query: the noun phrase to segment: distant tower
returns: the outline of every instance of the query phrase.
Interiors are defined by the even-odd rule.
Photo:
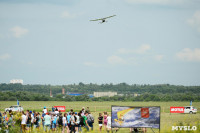
[[[62,89],[62,93],[64,96],[65,92],[65,89],[63,87]]]
[[[52,95],[52,90],[50,90],[50,97],[54,97]]]

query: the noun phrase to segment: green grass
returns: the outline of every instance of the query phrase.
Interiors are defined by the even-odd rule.
[[[98,115],[101,111],[101,113],[105,111],[109,112],[109,116],[111,112],[111,105],[128,106],[160,106],[161,108],[161,132],[165,133],[166,132],[172,132],[171,130],[172,126],[180,125],[181,122],[184,126],[190,125],[193,126],[197,126],[199,127],[200,123],[200,113],[194,114],[170,114],[170,106],[188,106],[190,102],[73,102],[53,101],[20,101],[20,105],[24,108],[24,110],[28,109],[31,110],[35,110],[41,112],[44,106],[45,106],[51,110],[51,107],[55,105],[56,106],[66,106],[67,111],[71,109],[72,107],[75,111],[79,111],[82,107],[90,107],[90,109],[95,118],[96,121],[94,125],[95,131],[96,133],[98,130],[97,131],[98,127],[97,121]],[[15,105],[18,103],[15,101],[0,101],[0,111],[4,111],[5,108],[11,106],[11,105]],[[193,106],[195,106],[199,111],[200,106],[200,102],[193,102]],[[120,129],[120,132],[124,133],[129,132],[129,129],[125,128],[127,129]],[[151,129],[147,129],[148,132],[151,133]],[[200,132],[200,130],[198,127],[197,131],[195,132]],[[155,132],[158,132],[158,129],[154,129]]]

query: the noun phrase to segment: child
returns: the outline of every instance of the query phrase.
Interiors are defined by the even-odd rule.
[[[99,127],[100,133],[102,129],[103,119],[102,113],[99,113],[98,121],[99,125]]]

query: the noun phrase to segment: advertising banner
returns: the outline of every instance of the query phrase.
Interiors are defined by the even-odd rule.
[[[65,106],[55,106],[53,107],[58,109],[58,111],[65,112]]]
[[[160,107],[143,107],[119,106],[112,106],[112,111],[111,116],[112,122],[111,120],[111,125],[114,129],[115,127],[119,128],[126,128],[143,127],[152,128],[156,128],[160,129]]]
[[[170,107],[170,113],[184,113],[184,107]]]

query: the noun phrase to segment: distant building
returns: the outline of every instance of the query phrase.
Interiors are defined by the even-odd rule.
[[[21,79],[14,79],[10,80],[11,85],[12,84],[14,84],[18,83],[23,84],[23,80]]]
[[[111,97],[117,95],[117,92],[94,92],[94,97],[101,97],[106,96]]]
[[[50,90],[50,97],[53,97],[52,92],[52,90]]]
[[[140,94],[134,93],[134,97],[140,96]]]
[[[66,89],[62,88],[62,94],[65,95],[65,90]]]

